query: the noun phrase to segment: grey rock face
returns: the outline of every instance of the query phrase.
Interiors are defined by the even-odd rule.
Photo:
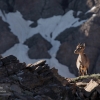
[[[29,58],[34,59],[48,58],[52,58],[51,57],[48,52],[46,46],[38,45],[33,45],[35,46],[31,46],[33,47],[29,49],[28,54]]]
[[[52,17],[50,16],[57,15],[62,15],[64,12],[59,2],[61,1],[59,0],[27,0],[29,1],[21,0],[16,0],[16,10],[20,11],[22,14],[24,18],[30,20],[28,19],[33,20],[37,20],[42,17],[43,18]]]
[[[58,74],[58,70],[54,68],[50,69],[51,68],[47,65],[49,64],[44,64],[47,62],[43,60],[37,62],[33,64],[30,64],[33,66],[30,66],[20,62],[19,63],[18,59],[14,56],[11,55],[4,58],[0,59],[0,61],[3,61],[3,66],[0,67],[0,90],[2,90],[1,92],[5,90],[7,92],[3,92],[1,96],[0,97],[1,100],[8,100],[8,97],[10,100],[14,99],[12,100],[61,100],[68,97],[68,96],[67,92],[70,91],[65,88],[65,86],[69,84],[68,80],[67,79],[63,77]],[[10,68],[11,72],[12,70],[12,74],[9,75],[8,73]],[[23,64],[24,64],[24,68],[22,68]],[[8,66],[10,67],[8,69],[7,65]],[[16,67],[16,71],[14,70]],[[66,85],[63,84],[67,83],[66,84]],[[5,71],[4,69],[5,67]],[[19,66],[16,66],[17,65]]]
[[[7,13],[16,11],[15,10],[15,0],[0,0],[0,8],[3,13],[6,12]]]
[[[53,46],[46,40],[38,33],[38,34],[33,35],[32,37],[26,40],[24,44],[28,45],[29,49],[30,48],[28,52],[29,57],[32,59],[46,58],[51,58],[51,57],[48,52],[48,50]]]
[[[89,73],[96,73],[100,72],[100,70],[97,71],[97,70],[99,66],[98,67],[99,62],[99,58],[98,58],[100,54],[99,55],[100,51],[99,49],[100,47],[100,23],[99,19],[100,17],[99,13],[94,17],[92,17],[86,22],[80,26],[75,28],[71,28],[67,29],[58,36],[55,38],[58,40],[62,43],[58,52],[57,53],[57,58],[61,63],[66,65],[69,66],[70,71],[74,73],[75,74],[76,74],[75,67],[76,67],[75,62],[76,56],[73,52],[77,44],[81,42],[85,42],[86,43],[86,47],[85,52],[89,58],[90,60],[90,64]],[[65,54],[66,56],[63,55]]]
[[[76,59],[77,55],[74,55],[73,51],[74,53],[74,49],[73,44],[72,44],[65,42],[63,43],[62,43],[57,53],[57,56],[56,57],[60,63],[61,63],[68,66],[70,71],[71,72],[75,74],[76,76],[77,74],[77,70],[76,65],[75,61],[76,63]]]
[[[87,11],[95,5],[95,1],[93,0],[82,0],[84,1],[76,0],[69,0],[69,9],[73,9],[75,11],[79,11],[86,12]]]
[[[10,26],[6,23],[2,21],[1,16],[0,19],[0,48],[3,48],[1,49],[0,49],[0,53],[4,53],[4,52],[12,47],[17,43],[19,43],[19,41],[17,37],[18,36],[16,36],[12,33],[11,33],[9,28],[7,27]]]

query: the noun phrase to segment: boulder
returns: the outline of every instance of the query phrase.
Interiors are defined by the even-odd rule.
[[[0,8],[3,13],[5,13],[3,11],[7,12],[7,7],[6,0],[0,0]]]
[[[5,71],[4,75],[6,72],[6,76],[9,75],[16,73],[21,70],[25,68],[26,66],[26,64],[24,63],[19,63],[19,59],[18,61],[17,58],[15,56],[11,55],[0,59],[0,62],[2,62],[1,69],[1,74],[3,73],[2,70],[6,70]],[[5,67],[4,68],[4,66],[5,66]],[[1,76],[2,76],[3,75],[1,75]]]
[[[75,11],[81,11],[85,13],[87,11],[95,5],[95,1],[93,0],[82,0],[84,1],[76,0],[69,0],[69,4],[68,8],[71,9],[73,9]]]
[[[8,73],[8,75],[11,75],[18,72],[19,71],[25,68],[25,63],[19,63],[15,65],[15,63],[10,63],[12,64],[6,65],[6,69]]]
[[[48,50],[53,46],[45,39],[41,36],[42,35],[38,33],[34,35],[25,41],[24,44],[28,46],[30,48],[34,45],[38,44],[42,45],[42,44],[46,45]]]
[[[40,45],[36,45],[32,46],[29,50],[28,53],[29,58],[34,59],[38,59],[47,58],[51,58],[50,54],[48,52],[46,47],[44,46],[41,47]]]
[[[40,18],[44,18],[51,17],[55,15],[62,15],[64,12],[59,2],[61,2],[61,0],[30,0],[26,1],[22,0],[18,0],[15,2],[16,8],[15,9],[21,12],[24,18],[28,20],[38,20]]]
[[[53,46],[51,44],[38,33],[39,34],[36,34],[31,37],[24,42],[24,44],[28,45],[29,49],[30,48],[28,52],[28,56],[32,59],[46,58],[51,58],[51,57],[48,52],[48,50]]]
[[[10,12],[14,12],[15,10],[15,0],[0,0],[0,8],[3,14],[5,13],[3,12],[9,13]]]
[[[96,62],[96,64],[94,68],[94,70],[96,73],[100,73],[100,54],[98,54],[98,58]],[[100,51],[99,50],[99,52],[100,52]]]
[[[18,36],[16,36],[12,33],[10,32],[9,25],[2,20],[0,16],[0,48],[3,48],[1,49],[0,50],[0,54],[5,52],[7,50],[14,46],[16,43],[19,43],[19,41],[17,37]]]

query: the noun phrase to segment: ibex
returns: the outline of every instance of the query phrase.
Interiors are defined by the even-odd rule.
[[[79,44],[76,46],[76,50],[74,52],[75,54],[79,54],[78,59],[77,57],[76,65],[78,69],[80,77],[82,75],[83,76],[87,74],[88,73],[89,63],[89,59],[85,53],[84,52],[85,47],[85,43],[81,44]]]

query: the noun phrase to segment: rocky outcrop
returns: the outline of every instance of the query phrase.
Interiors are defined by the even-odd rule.
[[[29,58],[33,59],[46,58],[51,58],[51,57],[48,52],[48,50],[53,46],[46,40],[38,33],[38,34],[33,35],[33,36],[26,40],[24,44],[28,45],[29,49],[30,48],[28,52],[28,54]]]
[[[5,13],[3,12],[9,13],[10,12],[14,12],[15,10],[15,0],[0,0],[0,8],[3,14]]]
[[[54,68],[49,69],[51,68],[46,64],[46,60],[41,60],[33,64],[28,64],[27,66],[25,62],[23,63],[19,62],[19,61],[15,56],[11,55],[10,56],[4,57],[3,56],[0,60],[0,99],[3,100],[73,100],[74,97],[74,100],[99,100],[100,98],[100,74],[96,74],[83,76],[74,78],[65,78],[61,76],[58,74],[58,70]]]
[[[25,19],[32,20],[38,20],[40,18],[45,18],[52,17],[54,15],[62,15],[64,12],[60,4],[61,0],[27,0],[29,1],[20,0],[22,1],[18,0],[16,2],[16,10],[20,11]]]
[[[0,16],[0,48],[3,48],[1,49],[0,50],[0,54],[5,52],[7,50],[14,46],[15,44],[19,42],[18,37],[17,39],[17,35],[16,37],[13,33],[10,32],[9,25],[2,20]]]
[[[56,41],[57,40],[61,42],[61,45],[57,53],[57,55],[56,57],[59,61],[61,63],[68,66],[71,72],[77,75],[77,71],[75,61],[76,63],[77,55],[74,55],[73,52],[76,46],[79,42],[85,42],[86,44],[86,49],[85,51],[86,53],[89,57],[90,61],[90,65],[89,72],[92,73],[98,73],[100,72],[99,68],[100,50],[100,43],[99,38],[100,32],[99,34],[100,28],[100,5],[99,7],[100,1],[98,0],[30,0],[26,1],[22,0],[1,0],[0,3],[0,9],[1,9],[3,14],[4,14],[3,10],[7,12],[12,12],[17,10],[20,11],[24,18],[28,20],[34,20],[34,24],[33,22],[30,26],[32,27],[36,27],[37,25],[37,20],[40,18],[47,18],[56,15],[62,15],[69,10],[74,10],[74,14],[73,12],[74,17],[78,17],[80,22],[80,20],[82,20],[86,19],[87,21],[80,26],[76,27],[72,27],[64,30],[60,35],[56,37]],[[31,38],[26,41],[25,44],[28,45],[29,49],[28,54],[31,59],[49,58],[51,57],[48,52],[48,50],[52,47],[50,43],[46,41],[38,34],[39,35],[35,35]],[[18,41],[17,37],[10,32],[10,29],[9,29],[7,24],[3,24],[5,23],[1,20],[0,21],[1,24],[0,29],[0,49],[0,53],[3,53],[14,45],[14,44],[18,43]],[[93,7],[94,7],[91,12],[87,12]]]
[[[95,3],[95,0],[82,0],[84,1],[76,0],[69,0],[69,4],[68,8],[71,9],[73,9],[75,11],[82,11],[84,14],[86,12],[95,5],[96,1]]]
[[[99,79],[100,74],[92,74],[94,75],[79,77],[71,79],[68,79],[70,83],[69,88],[67,85],[67,87],[69,90],[69,95],[68,96],[70,99],[71,100],[74,98],[74,100],[99,100],[100,98],[100,90],[99,92],[100,88],[100,84]]]
[[[46,61],[45,60],[41,60],[33,64],[29,64],[27,65],[24,63],[19,62],[19,61],[15,56],[11,55],[0,59],[0,62],[2,62],[2,65],[0,67],[0,91],[2,94],[0,95],[0,99],[4,100],[15,99],[13,100],[17,99],[26,100],[63,100],[61,99],[66,100],[65,98],[67,98],[67,89],[65,87],[68,83],[67,79],[63,77],[58,74],[58,70],[54,68],[50,69],[48,65],[49,64],[45,64]],[[5,91],[7,92],[2,92]]]
[[[58,40],[62,43],[59,50],[57,54],[57,58],[61,63],[66,65],[69,66],[70,71],[76,74],[74,70],[75,70],[75,61],[76,57],[73,52],[75,48],[76,45],[80,42],[85,42],[86,44],[86,48],[85,52],[89,57],[90,61],[90,65],[89,72],[92,73],[96,73],[100,72],[100,69],[98,72],[97,70],[99,66],[96,66],[100,62],[96,61],[99,59],[100,51],[100,43],[99,39],[100,33],[100,29],[99,24],[100,26],[100,20],[99,22],[100,15],[98,11],[98,13],[96,12],[97,15],[92,16],[89,20],[80,26],[79,27],[71,28],[67,29],[64,31],[58,36],[55,38]],[[64,58],[60,57],[62,58],[59,57],[64,55],[65,53],[66,57],[65,58],[63,57]],[[65,49],[66,47],[66,51]],[[96,67],[94,67],[95,65]],[[99,8],[100,10],[100,7]]]

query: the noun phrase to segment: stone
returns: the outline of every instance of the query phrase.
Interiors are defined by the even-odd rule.
[[[79,86],[86,86],[87,84],[88,83],[81,82],[77,82],[76,85]]]
[[[72,9],[76,11],[81,11],[85,13],[85,12],[89,10],[95,5],[95,1],[93,0],[86,0],[82,1],[78,0],[69,0],[69,4],[68,8],[71,9]]]
[[[15,56],[11,55],[9,55],[9,56],[1,58],[1,60],[0,60],[3,64],[4,65],[9,65],[11,63],[19,62]]]
[[[21,93],[21,89],[18,85],[14,84],[13,83],[10,87],[10,90],[14,92]]]
[[[46,18],[51,17],[55,15],[62,15],[64,12],[60,3],[58,3],[62,1],[58,0],[27,0],[29,1],[20,0],[22,1],[18,0],[15,2],[15,9],[21,12],[23,16],[25,19],[35,21],[39,19],[40,18]]]
[[[61,5],[60,6],[60,2],[59,4],[56,0],[46,0],[45,3],[44,7],[43,5],[42,14],[42,18],[46,18],[51,17],[54,15],[63,15],[64,13],[64,12]]]
[[[49,58],[50,60],[51,57],[49,53],[48,52],[46,47],[41,45],[33,45],[35,46],[31,46],[33,47],[29,49],[28,54],[29,58],[32,59],[36,59]],[[41,46],[42,46],[42,47],[41,48]]]
[[[41,66],[45,64],[46,62],[46,60],[40,60],[32,65],[37,66]]]
[[[72,42],[73,43],[76,44],[77,42],[80,42],[78,40],[75,39],[78,38],[79,36],[78,36],[79,35],[79,29],[80,27],[71,27],[71,28],[68,28],[64,30],[63,32],[60,33],[55,39],[55,40],[59,40],[60,41],[60,43],[63,43],[67,41],[67,42],[70,42],[70,43]],[[72,41],[73,40],[73,41]],[[75,43],[76,42],[76,43]]]
[[[43,84],[43,82],[39,79],[41,78],[37,78],[38,76],[29,72],[25,73],[24,71],[24,73],[18,76],[19,77],[21,78],[20,83],[21,81],[22,86],[24,86],[28,89],[32,89],[36,87],[37,86],[39,86]]]
[[[6,68],[3,66],[4,67],[0,68],[0,78],[2,78],[8,76],[8,74]]]
[[[0,96],[4,96],[7,97],[11,96],[12,92],[11,94],[10,88],[9,90],[10,84],[8,83],[1,83],[0,86]]]
[[[14,96],[22,100],[27,100],[27,98],[23,95],[17,92],[14,92]]]
[[[6,0],[0,0],[0,8],[3,14],[5,13],[3,11],[7,12],[7,7]]]
[[[11,75],[18,72],[19,71],[25,68],[25,64],[24,63],[20,63],[14,64],[16,63],[12,63],[8,65],[7,64],[6,69],[9,75]]]
[[[33,35],[33,36],[25,41],[24,44],[28,45],[29,49],[30,48],[28,52],[28,54],[29,58],[34,59],[47,58],[51,58],[50,53],[49,55],[48,50],[53,46],[51,44],[38,33],[38,34]]]
[[[34,100],[54,100],[50,98],[50,97],[42,95],[43,96],[38,95],[38,96],[33,97],[36,99]]]
[[[93,94],[92,92],[91,100],[96,100],[97,98],[97,93],[96,90]]]
[[[0,72],[1,70],[0,76],[2,76],[7,70],[7,76],[6,76],[0,77],[0,93],[1,93],[1,90],[5,91],[2,93],[2,95],[0,94],[0,99],[5,100],[7,100],[9,97],[9,100],[73,100],[73,98],[76,100],[80,99],[85,100],[99,100],[100,98],[100,80],[99,78],[100,74],[98,74],[88,75],[83,77],[69,78],[65,78],[61,76],[58,74],[58,70],[54,68],[49,69],[51,68],[44,62],[46,62],[45,60],[41,60],[35,63],[27,65],[23,63],[20,62],[16,62],[17,58],[11,55],[4,58],[2,58],[2,60],[8,62],[8,64],[8,65],[1,66]],[[9,70],[7,69],[10,69],[11,71],[15,71],[13,74],[9,74],[8,76]],[[10,68],[3,70],[1,69],[5,69],[9,64]],[[25,68],[22,67],[22,63],[23,64]],[[33,68],[32,70],[30,69],[30,70],[27,68]],[[7,59],[8,60],[3,60],[3,59]],[[13,68],[12,66],[13,63]],[[6,90],[6,93],[4,93],[5,92]],[[15,59],[15,63],[14,61]],[[14,67],[15,69],[13,69]],[[16,71],[14,70],[16,69]],[[20,70],[17,70],[18,69]]]
[[[88,98],[90,96],[92,92],[99,84],[93,80],[91,79],[90,81],[84,88],[86,92],[85,94]]]
[[[50,43],[45,39],[42,37],[40,33],[38,33],[34,35],[26,40],[24,43],[26,45],[30,48],[33,46],[39,44],[37,45],[41,44],[39,45],[43,46],[43,44],[45,44],[47,49],[49,50],[52,46],[51,43]]]
[[[0,50],[0,54],[4,53],[4,52],[12,47],[17,43],[19,43],[19,41],[17,37],[18,36],[16,36],[10,31],[9,26],[8,24],[1,19],[1,16],[0,18],[0,48],[3,48],[1,49]]]

